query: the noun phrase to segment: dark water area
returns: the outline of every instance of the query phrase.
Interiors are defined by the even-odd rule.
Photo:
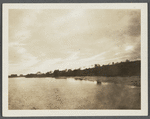
[[[117,84],[112,82],[102,82],[98,85],[96,81],[80,80],[76,80],[73,78],[68,78],[64,79],[58,78],[60,79],[50,78],[10,78],[9,81],[9,102],[8,108],[11,110],[39,110],[60,109],[140,109],[141,107],[141,88],[137,86],[121,84]]]

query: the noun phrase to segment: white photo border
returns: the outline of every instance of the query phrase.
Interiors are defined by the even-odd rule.
[[[4,3],[2,7],[2,43],[3,41],[2,51],[3,55],[2,56],[2,85],[2,110],[3,108],[2,115],[5,117],[22,117],[29,116],[27,117],[38,116],[147,116],[148,114],[148,12],[147,3],[68,3],[70,4],[62,3],[35,3],[28,3],[30,4],[22,3]],[[9,9],[140,9],[141,11],[141,110],[8,110],[8,28],[9,24],[8,23],[8,19]]]

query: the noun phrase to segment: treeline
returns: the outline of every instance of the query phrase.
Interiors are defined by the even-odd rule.
[[[46,73],[42,73],[38,72],[35,74],[28,74],[24,76],[27,77],[53,77],[68,76],[68,77],[73,76],[138,76],[140,77],[141,73],[140,75],[141,70],[140,72],[141,66],[141,61],[131,61],[127,60],[124,62],[117,63],[113,63],[110,65],[105,65],[101,66],[98,64],[94,64],[96,65],[92,68],[87,68],[83,70],[82,71],[79,67],[79,69],[73,69],[75,70],[68,69],[60,71],[61,70],[54,70],[54,72],[51,71]]]

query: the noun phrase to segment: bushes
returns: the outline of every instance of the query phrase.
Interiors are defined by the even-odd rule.
[[[105,65],[101,66],[97,64],[96,63],[94,68],[88,68],[83,70],[79,69],[81,68],[72,70],[70,69],[61,71],[57,70],[53,70],[55,71],[52,73],[48,73],[48,72],[44,74],[39,75],[35,74],[27,74],[26,77],[50,77],[67,76],[140,76],[141,61],[131,61],[131,63],[128,59],[126,62],[123,62],[114,64],[114,63],[111,65]]]

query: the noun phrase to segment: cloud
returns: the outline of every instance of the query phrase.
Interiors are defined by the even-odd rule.
[[[20,53],[21,54],[26,52],[26,49],[24,48],[19,48],[18,53]]]
[[[26,72],[32,72],[31,67],[35,65],[39,62],[36,57],[33,56],[27,53],[24,53],[24,55],[17,55],[17,57],[15,57],[15,54],[13,58],[12,57],[10,61],[9,59],[9,75],[10,73],[14,73],[18,72],[20,74],[26,74]]]
[[[67,60],[77,60],[78,58],[78,56],[79,52],[76,52],[72,54],[72,55],[65,59],[65,60],[69,61]]]
[[[87,61],[88,62],[88,61],[92,61],[96,59],[99,59],[99,57],[100,57],[100,59],[104,59],[104,56],[103,55],[106,54],[106,52],[100,53],[101,54],[96,55],[89,58],[85,58],[80,60],[80,61],[84,61],[85,62]],[[101,57],[100,56],[101,56]]]
[[[132,50],[133,46],[127,46],[125,50],[128,51],[128,50]]]
[[[132,36],[136,36],[134,37],[140,36],[141,32],[141,15],[140,17],[141,13],[140,10],[135,10],[137,11],[131,11],[130,14],[131,17],[130,22],[128,29],[128,32],[127,33]]]
[[[11,42],[10,44],[9,42],[9,47],[14,47],[22,46],[26,45],[18,42]]]
[[[15,69],[16,72],[23,72],[30,73],[30,71],[34,72],[39,71],[53,70],[57,69],[74,68],[78,68],[84,66],[88,66],[97,63],[102,64],[106,64],[114,59],[114,62],[119,61],[125,59],[140,59],[140,44],[141,36],[140,29],[141,25],[140,16],[141,15],[140,10],[119,10],[85,9],[55,9],[37,10],[15,9],[13,10],[9,10],[9,63],[11,64],[9,72],[11,72]],[[14,64],[17,65],[18,63],[18,67],[12,68]]]

